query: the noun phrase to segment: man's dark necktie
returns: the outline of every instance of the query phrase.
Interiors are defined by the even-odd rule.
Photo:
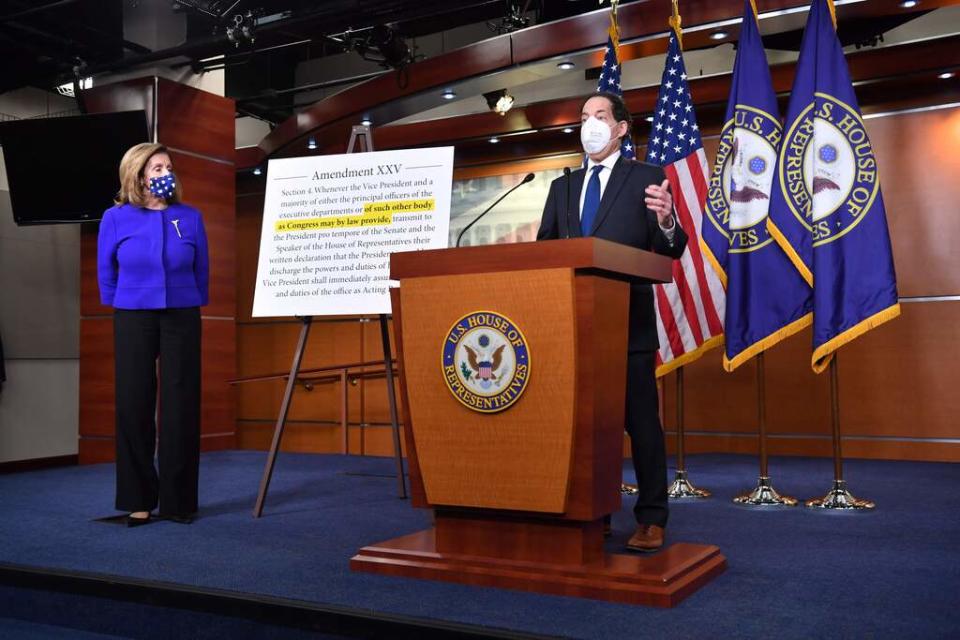
[[[589,179],[584,199],[581,215],[581,231],[583,236],[589,236],[600,204],[601,196],[601,191],[599,175],[603,169],[603,165],[596,165],[591,169],[592,173]]]

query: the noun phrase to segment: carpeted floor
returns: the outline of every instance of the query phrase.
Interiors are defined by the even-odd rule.
[[[352,573],[347,562],[359,547],[427,527],[430,515],[396,498],[391,459],[295,454],[280,455],[263,519],[252,519],[251,511],[266,454],[236,450],[202,455],[200,517],[190,526],[161,522],[133,529],[93,521],[113,513],[113,465],[93,465],[0,476],[0,563],[83,571],[267,595],[372,611],[577,638],[698,637],[831,638],[957,638],[960,614],[960,465],[849,460],[844,469],[852,492],[878,502],[874,513],[837,513],[798,508],[756,509],[734,505],[730,498],[756,484],[756,458],[727,455],[690,456],[688,467],[692,482],[715,492],[710,500],[673,502],[667,540],[717,544],[728,559],[728,571],[674,609],[663,610],[520,592]],[[832,462],[825,459],[775,458],[769,465],[776,489],[805,499],[826,493],[832,477]],[[611,551],[620,548],[632,532],[629,497],[615,516]],[[0,601],[0,618],[11,616]]]

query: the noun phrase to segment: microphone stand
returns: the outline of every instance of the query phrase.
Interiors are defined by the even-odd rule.
[[[505,198],[522,185],[532,181],[535,177],[533,173],[528,173],[523,179],[523,180],[511,188],[480,214],[469,224],[462,230],[458,236],[455,244],[455,248],[459,248],[462,237],[471,227]]]

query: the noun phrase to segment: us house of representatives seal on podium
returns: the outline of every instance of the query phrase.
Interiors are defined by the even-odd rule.
[[[495,413],[509,408],[520,398],[527,386],[531,370],[530,355],[526,340],[521,330],[509,318],[492,311],[475,311],[457,320],[446,334],[443,345],[441,365],[445,383],[456,399],[469,409],[484,413]]]

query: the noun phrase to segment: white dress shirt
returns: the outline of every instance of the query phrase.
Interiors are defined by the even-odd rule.
[[[604,168],[599,171],[600,193],[600,198],[602,198],[614,166],[621,155],[621,151],[617,150],[598,163],[588,158],[587,161],[586,173],[580,193],[578,210],[582,220],[582,212],[587,189],[592,173],[594,167],[599,165]],[[660,225],[661,229],[669,242],[672,244],[675,233],[675,226],[671,225],[668,229]]]

